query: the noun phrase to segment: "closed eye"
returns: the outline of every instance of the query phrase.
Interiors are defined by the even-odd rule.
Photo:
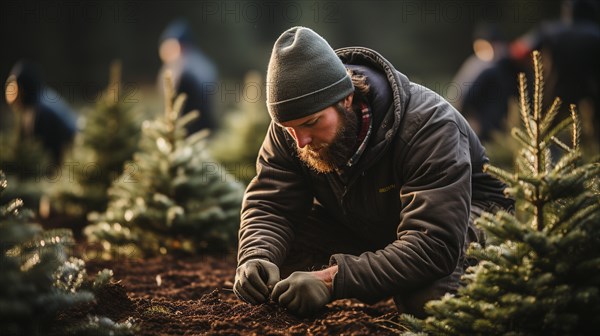
[[[301,126],[305,126],[308,127],[313,126],[319,121],[320,117],[319,117],[317,118],[316,118],[310,121],[308,121]]]

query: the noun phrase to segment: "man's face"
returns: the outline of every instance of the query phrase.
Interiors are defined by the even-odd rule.
[[[175,61],[181,57],[181,45],[178,40],[173,38],[169,38],[161,43],[159,49],[159,55],[163,63],[171,63]]]
[[[306,117],[282,123],[282,125],[296,141],[298,154],[299,158],[311,168],[320,173],[329,173],[346,164],[354,149],[357,141],[358,125],[357,117],[351,106],[351,99],[347,99],[338,105],[328,107],[318,112]]]
[[[16,79],[14,79],[14,75],[10,77],[9,78],[5,87],[5,96],[6,102],[10,105],[14,105],[12,104],[18,103],[18,94],[19,88]]]

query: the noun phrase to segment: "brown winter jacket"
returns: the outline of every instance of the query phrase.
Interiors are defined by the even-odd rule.
[[[411,82],[378,53],[369,49],[354,47],[335,51],[346,66],[364,73],[372,91],[367,97],[373,113],[373,129],[366,149],[357,163],[345,175],[316,173],[302,164],[296,155],[295,142],[284,129],[272,123],[260,150],[257,162],[257,175],[247,188],[242,209],[238,259],[239,265],[253,258],[264,258],[280,266],[286,257],[294,237],[294,227],[302,225],[314,202],[320,203],[332,216],[356,235],[362,237],[373,246],[382,246],[379,250],[363,252],[360,256],[335,254],[330,259],[340,267],[334,281],[334,298],[355,298],[368,302],[373,302],[407,289],[414,288],[450,274],[455,270],[463,249],[472,200],[492,201],[507,206],[511,203],[502,196],[503,184],[482,171],[482,167],[488,160],[479,141],[462,116],[440,96],[426,88]]]

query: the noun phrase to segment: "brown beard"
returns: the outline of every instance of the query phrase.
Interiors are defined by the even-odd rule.
[[[312,169],[319,173],[331,173],[337,168],[343,167],[347,163],[355,148],[357,143],[358,126],[358,120],[356,112],[351,109],[347,109],[340,103],[334,106],[340,117],[340,125],[333,140],[330,144],[323,145],[317,148],[309,144],[302,148],[298,148],[298,155],[300,159]]]

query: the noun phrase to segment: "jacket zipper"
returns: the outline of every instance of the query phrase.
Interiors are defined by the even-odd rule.
[[[344,190],[341,197],[340,204],[345,215],[345,213],[344,200],[346,196],[347,192],[347,186],[344,186]]]

